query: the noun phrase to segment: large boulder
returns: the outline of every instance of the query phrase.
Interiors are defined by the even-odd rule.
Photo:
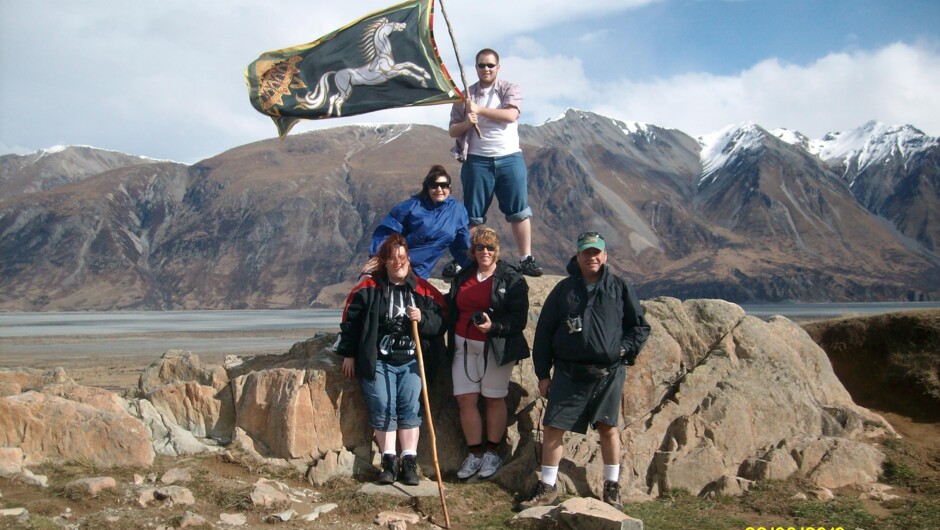
[[[347,449],[370,445],[372,437],[368,424],[368,417],[358,381],[347,381],[342,374],[338,356],[330,352],[330,346],[335,339],[335,335],[327,334],[296,344],[285,355],[257,357],[229,369],[235,412],[235,424],[253,439],[256,450],[264,456],[288,459],[303,458],[316,460],[328,454],[337,454]]]
[[[673,487],[699,494],[712,487],[726,475],[739,476],[742,469],[753,469],[755,463],[766,459],[775,479],[799,472],[821,484],[831,479],[800,455],[818,445],[829,447],[833,438],[851,441],[894,432],[883,418],[854,404],[832,370],[826,355],[797,324],[778,316],[767,322],[745,315],[739,306],[718,300],[694,300],[683,302],[661,297],[644,303],[653,333],[636,366],[628,372],[622,414],[622,481],[654,494]],[[566,437],[567,463],[562,468],[577,491],[587,487],[597,495],[601,474],[599,447],[584,451],[585,436]],[[842,459],[847,465],[865,470],[848,474],[861,482],[874,480],[870,470],[880,466],[878,451],[873,449],[855,463]],[[773,448],[787,447],[794,457],[767,457]]]
[[[62,368],[58,368],[53,370],[43,370],[28,368],[20,368],[14,369],[4,368],[0,368],[0,397],[14,395],[51,384],[65,384],[69,383],[74,384],[74,380],[70,379]]]
[[[46,461],[84,461],[100,467],[128,466],[133,467],[149,467],[153,462],[154,454],[148,439],[147,428],[141,421],[125,412],[98,408],[92,405],[32,390],[23,393],[0,398],[0,447],[17,448],[23,452],[25,466]]]
[[[209,437],[224,442],[230,441],[234,426],[234,407],[228,377],[224,368],[219,366],[203,367],[197,355],[179,350],[169,350],[142,372],[138,385],[141,396],[151,403],[156,411],[169,422],[185,429],[198,437]],[[168,424],[167,429],[172,431],[172,426]]]

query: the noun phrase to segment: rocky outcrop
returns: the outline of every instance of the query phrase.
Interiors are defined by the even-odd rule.
[[[154,452],[148,440],[146,426],[138,419],[123,411],[118,412],[96,408],[91,405],[31,390],[24,393],[0,398],[0,447],[17,448],[23,451],[24,465],[39,463],[48,459],[60,461],[83,461],[102,467],[126,466],[133,467],[148,467],[153,462]]]
[[[156,412],[198,437],[208,437],[224,442],[230,441],[234,422],[234,411],[232,406],[231,391],[227,384],[228,378],[222,366],[203,367],[198,357],[192,353],[179,350],[168,350],[161,358],[146,369],[141,375],[138,386],[142,397],[151,403]]]
[[[625,489],[655,494],[670,488],[686,489],[694,493],[743,491],[751,481],[803,475],[823,488],[875,482],[884,456],[867,439],[893,431],[881,417],[855,405],[833,372],[825,354],[799,326],[780,316],[766,322],[746,315],[739,306],[719,300],[680,300],[660,298],[644,302],[653,332],[635,367],[631,368],[624,388],[622,480]],[[351,475],[371,466],[375,458],[358,382],[343,379],[337,357],[329,350],[335,336],[329,333],[297,344],[286,354],[254,358],[228,367],[236,430],[243,434],[239,445],[261,458],[308,462],[310,480],[320,484],[333,475]],[[494,479],[513,490],[525,491],[535,483],[535,441],[542,403],[537,397],[531,363],[527,359],[514,370],[508,401],[512,412],[504,455],[507,464]],[[455,470],[465,454],[454,402],[450,394],[449,368],[442,366],[433,375],[430,390],[440,467],[445,474]],[[598,496],[602,470],[596,434],[566,436],[560,482],[569,493]],[[557,278],[530,280],[534,308]],[[429,451],[422,451],[418,461],[425,470],[433,469]]]
[[[797,473],[823,489],[876,482],[884,456],[869,440],[894,431],[881,417],[853,403],[823,352],[797,324],[779,316],[766,321],[747,316],[739,306],[719,300],[657,298],[643,302],[653,332],[636,365],[628,371],[621,414],[622,488],[633,495],[655,495],[677,487],[698,494],[744,492],[754,480],[784,479]],[[141,396],[126,406],[137,419],[90,391],[67,390],[66,381],[46,383],[36,374],[0,377],[30,391],[0,398],[0,447],[6,448],[5,461],[37,462],[43,458],[111,458],[105,464],[147,465],[155,452],[173,455],[202,452],[230,443],[225,457],[267,465],[279,463],[306,470],[310,481],[321,485],[332,477],[371,474],[376,458],[359,382],[344,379],[339,358],[330,350],[335,334],[321,334],[295,345],[286,354],[227,360],[225,367],[203,367],[195,355],[171,350],[141,375]],[[538,397],[531,359],[515,367],[508,397],[509,427],[502,453],[505,465],[493,479],[513,491],[527,491],[536,481],[536,445],[543,401]],[[439,466],[445,475],[456,470],[465,454],[448,368],[444,361],[428,374]],[[569,494],[600,497],[602,466],[596,432],[585,436],[567,435],[558,484]],[[557,276],[529,280],[533,325],[540,305]],[[419,462],[426,475],[434,472],[426,423],[422,428]],[[80,430],[107,432],[108,436],[64,447],[55,441],[74,434]],[[125,456],[111,456],[119,445]],[[438,352],[426,351],[428,362]]]

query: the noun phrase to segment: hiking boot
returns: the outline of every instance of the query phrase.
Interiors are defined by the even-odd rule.
[[[481,468],[483,461],[483,455],[477,455],[470,453],[464,461],[460,469],[458,470],[457,475],[459,479],[464,480],[469,478],[476,474]]]
[[[417,465],[415,457],[416,456],[410,455],[402,457],[401,462],[401,467],[399,475],[399,481],[403,484],[413,486],[420,484],[420,478],[417,472]]]
[[[502,461],[495,453],[487,451],[484,455],[481,462],[478,478],[483,479],[487,479],[495,474],[501,465]]]
[[[398,474],[398,456],[391,454],[382,454],[382,465],[383,469],[378,478],[377,482],[380,484],[392,484],[397,480]]]
[[[623,512],[623,505],[620,500],[620,492],[619,483],[615,481],[605,481],[603,491],[603,502],[604,502],[617,509]]]
[[[519,268],[522,274],[533,277],[538,277],[542,276],[543,272],[542,270],[536,263],[533,256],[529,255],[526,259],[520,261]]]
[[[450,279],[454,278],[461,269],[460,265],[455,262],[457,261],[453,260],[443,267],[442,274],[442,279]]]
[[[558,500],[557,488],[556,485],[549,485],[540,481],[535,491],[534,495],[530,500],[520,503],[518,507],[520,511],[534,507],[555,505]]]

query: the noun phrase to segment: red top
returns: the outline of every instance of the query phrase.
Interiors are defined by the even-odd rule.
[[[486,341],[486,334],[481,332],[472,322],[472,316],[476,311],[484,312],[490,308],[491,295],[493,287],[493,275],[480,282],[477,275],[474,275],[461,285],[457,298],[458,319],[455,330],[457,334],[469,339],[481,341]]]

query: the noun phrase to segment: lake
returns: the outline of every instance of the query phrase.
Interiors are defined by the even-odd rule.
[[[171,349],[194,352],[206,363],[217,364],[228,355],[248,356],[285,353],[294,344],[311,337],[321,330],[338,331],[342,313],[338,310],[300,310],[165,311],[161,312],[136,311],[102,312],[18,312],[0,313],[0,368],[29,367],[47,369],[61,366],[79,383],[113,389],[126,388],[135,384],[141,370]],[[754,304],[741,306],[751,315],[765,319],[777,313],[797,321],[853,315],[867,315],[915,309],[940,308],[940,302],[928,303],[786,304]]]
[[[99,335],[137,333],[237,332],[265,332],[275,330],[319,329],[338,328],[342,317],[342,310],[238,310],[216,311],[127,311],[35,312],[0,313],[0,337],[48,336],[63,335]]]
[[[301,310],[149,311],[14,312],[0,313],[0,338],[31,337],[124,335],[129,334],[185,334],[200,333],[252,335],[267,335],[277,331],[310,331],[339,328],[342,311],[331,309],[306,309]],[[795,320],[871,315],[907,310],[940,308],[940,302],[908,303],[816,303],[742,304],[747,314],[765,319],[774,315],[782,315]]]

